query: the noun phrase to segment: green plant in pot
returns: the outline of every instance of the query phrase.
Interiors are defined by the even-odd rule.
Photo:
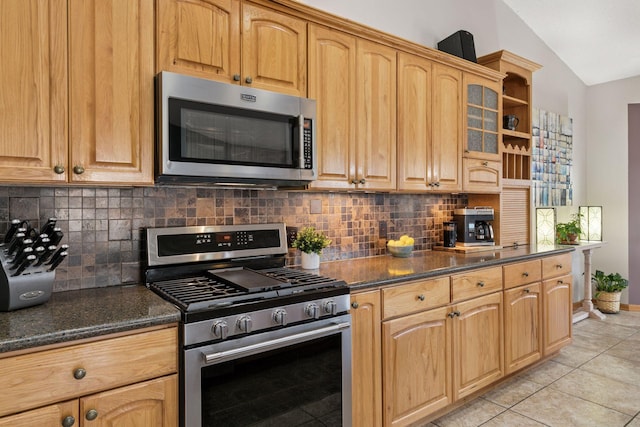
[[[327,238],[324,234],[318,231],[313,227],[306,227],[297,233],[297,235],[291,246],[302,251],[302,267],[306,269],[317,269],[319,266],[319,256],[322,250],[330,244],[331,240]]]
[[[620,298],[622,290],[628,286],[628,280],[624,278],[618,273],[605,274],[603,271],[597,270],[592,276],[592,281],[595,285],[595,291],[596,304],[599,310],[606,313],[618,313],[620,309]]]
[[[580,226],[581,220],[582,215],[578,213],[572,215],[570,221],[565,223],[558,223],[556,226],[556,237],[557,243],[562,244],[577,244],[577,240],[582,231]]]

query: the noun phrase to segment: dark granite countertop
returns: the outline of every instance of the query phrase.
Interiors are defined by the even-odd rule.
[[[178,309],[141,285],[127,285],[59,292],[54,292],[47,303],[10,312],[0,312],[0,353],[75,340],[124,331],[176,322],[180,321],[180,313]]]
[[[518,248],[509,248],[476,252],[465,254],[449,251],[417,251],[407,258],[398,258],[388,255],[365,258],[326,262],[322,262],[317,272],[318,274],[346,281],[353,291],[366,289],[408,280],[432,277],[460,272],[467,270],[504,264],[574,251],[574,247],[568,246],[548,246],[544,247],[528,246],[522,246]]]

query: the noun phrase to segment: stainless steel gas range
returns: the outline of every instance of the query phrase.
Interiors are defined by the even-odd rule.
[[[349,309],[349,290],[345,282],[284,266],[287,251],[286,228],[283,223],[253,225],[153,228],[147,230],[147,258],[146,283],[149,288],[177,306],[182,311],[180,389],[181,425],[185,427],[226,426],[301,425],[314,422],[329,426],[351,426],[351,333]]]

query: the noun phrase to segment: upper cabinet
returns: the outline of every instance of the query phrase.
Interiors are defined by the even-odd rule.
[[[309,25],[309,96],[317,102],[318,179],[310,185],[313,188],[354,190],[392,190],[396,188],[396,53],[394,49],[320,26]]]
[[[498,139],[499,131],[498,119],[499,115],[499,82],[481,78],[466,72],[464,77],[465,95],[464,103],[466,110],[466,143],[464,152],[466,157],[478,158],[492,160],[500,160]]]
[[[262,7],[234,0],[157,0],[157,71],[166,70],[300,96],[306,96],[307,90],[307,25],[306,21]]]
[[[153,179],[153,0],[118,0],[110,2],[78,0],[49,0],[33,4],[17,0],[0,2],[0,49],[7,54],[0,75],[4,88],[0,96],[1,104],[7,106],[0,115],[0,181],[34,183],[92,183],[151,184]]]
[[[398,103],[397,107],[398,123],[398,189],[416,191],[460,191],[460,137],[462,132],[461,97],[461,71],[433,62],[421,57],[400,52],[398,56]]]

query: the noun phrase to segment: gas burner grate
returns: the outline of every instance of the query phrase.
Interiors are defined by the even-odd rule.
[[[289,268],[279,268],[263,271],[262,272],[263,274],[277,279],[286,281],[294,286],[303,285],[324,285],[337,281],[334,279],[325,277]]]
[[[149,284],[151,288],[159,292],[184,309],[187,310],[191,304],[206,301],[212,301],[237,295],[242,294],[243,291],[227,284],[219,282],[211,278],[202,276],[197,276],[163,281]]]

